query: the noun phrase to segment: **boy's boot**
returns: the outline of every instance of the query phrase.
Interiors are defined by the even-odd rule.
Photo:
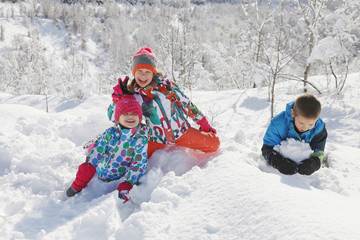
[[[84,188],[85,188],[88,183],[93,177],[96,171],[95,167],[92,165],[86,162],[79,166],[78,171],[76,175],[76,178],[70,187],[67,189],[66,194],[68,197],[72,197],[79,192]]]

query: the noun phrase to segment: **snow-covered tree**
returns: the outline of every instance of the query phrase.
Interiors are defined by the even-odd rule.
[[[308,38],[307,43],[307,49],[308,51],[305,57],[307,60],[311,56],[313,49],[316,44],[318,40],[318,25],[325,2],[325,0],[318,0],[308,1],[305,3],[300,0],[298,0],[298,4],[299,4],[302,16],[301,20],[305,23],[307,31],[305,34]],[[311,68],[311,62],[306,61],[304,75],[303,79],[304,83],[304,92],[307,92],[306,84],[307,84]]]

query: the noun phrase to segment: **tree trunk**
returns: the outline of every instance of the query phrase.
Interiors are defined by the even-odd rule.
[[[49,95],[45,94],[46,106],[46,112],[48,113],[49,112],[48,107],[48,96]]]
[[[334,77],[335,81],[335,89],[339,88],[338,87],[338,79],[333,69],[331,60],[329,60],[329,64],[331,72]]]
[[[306,87],[308,80],[309,72],[310,74],[311,64],[309,63],[307,63],[306,68],[304,74],[304,93],[308,92],[307,91],[307,87]],[[311,56],[314,45],[314,33],[312,32],[310,33],[309,46],[309,56],[308,54],[309,58]]]
[[[304,93],[307,93],[307,88],[306,86],[308,81],[309,71],[310,73],[311,64],[307,64],[304,74],[304,80],[303,85],[304,83],[304,90],[303,88]]]
[[[275,86],[277,75],[276,71],[275,74],[274,73],[273,78],[271,90],[271,120],[274,116],[274,107],[275,91]]]

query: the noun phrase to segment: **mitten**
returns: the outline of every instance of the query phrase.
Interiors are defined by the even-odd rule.
[[[120,77],[118,80],[118,85],[117,85],[112,89],[114,90],[112,96],[113,102],[116,104],[119,100],[120,97],[125,94],[127,95],[132,94],[128,91],[126,86],[129,79],[127,76],[123,81]]]
[[[122,81],[120,77],[118,80],[119,84],[114,87],[113,88],[114,92],[113,90],[112,98],[114,103],[116,104],[119,100],[119,98],[123,93],[121,86],[121,81]]]
[[[306,159],[300,162],[298,166],[298,173],[305,175],[310,175],[319,169],[321,165],[321,162],[319,158],[314,156],[307,159]]]
[[[297,163],[291,160],[292,159],[285,158],[279,153],[275,151],[274,150],[270,156],[269,161],[269,163],[270,165],[279,170],[279,172],[280,172],[287,175],[291,175],[297,173]]]
[[[117,86],[113,87],[114,93],[113,91],[112,98],[114,103],[116,104],[119,100],[119,98],[122,94],[123,93],[121,88],[120,85],[115,85]]]
[[[200,121],[197,122],[198,125],[200,125],[200,129],[201,131],[210,132],[210,131],[216,134],[217,133],[215,129],[211,127],[206,118],[207,117],[203,117]]]
[[[130,183],[126,181],[123,182],[118,185],[118,186],[117,190],[119,191],[118,196],[121,199],[126,200],[123,202],[127,202],[130,199],[128,195],[130,190],[132,189],[133,185]]]

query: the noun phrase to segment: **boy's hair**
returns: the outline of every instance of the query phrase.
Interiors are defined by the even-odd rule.
[[[295,101],[294,108],[295,116],[300,115],[306,118],[312,118],[314,119],[319,117],[321,112],[321,104],[319,100],[313,95],[309,94],[303,94],[299,96],[298,96]]]

